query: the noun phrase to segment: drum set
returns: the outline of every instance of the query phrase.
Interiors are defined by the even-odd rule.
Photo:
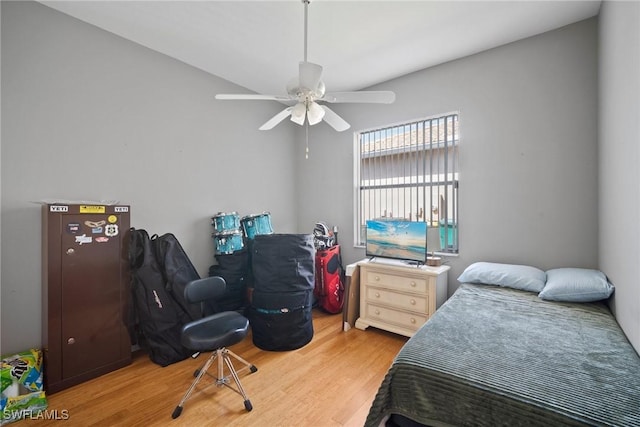
[[[237,212],[226,213],[220,212],[212,217],[211,221],[214,231],[212,235],[214,239],[216,255],[221,255],[232,254],[243,249],[245,245],[245,240],[253,240],[256,235],[273,234],[270,216],[268,212],[240,217]]]

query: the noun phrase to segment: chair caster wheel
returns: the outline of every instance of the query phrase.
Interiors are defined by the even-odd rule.
[[[181,414],[183,408],[181,406],[177,406],[174,410],[172,414],[172,418],[174,419],[178,418]]]
[[[258,369],[256,366],[252,365],[251,364],[250,371],[252,373],[254,373],[259,370]]]
[[[253,409],[250,400],[245,400],[244,403],[245,409],[249,412]]]
[[[193,375],[195,377],[197,377],[199,375],[200,371],[200,369],[196,369]]]

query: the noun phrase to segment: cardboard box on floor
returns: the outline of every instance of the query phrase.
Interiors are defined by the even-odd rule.
[[[344,294],[345,298],[343,310],[343,331],[347,331],[353,327],[359,315],[360,299],[360,269],[358,263],[346,265],[345,271],[346,279]]]

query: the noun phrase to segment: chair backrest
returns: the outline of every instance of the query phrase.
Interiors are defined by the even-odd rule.
[[[185,300],[190,303],[198,303],[218,297],[224,294],[226,286],[225,280],[219,276],[212,276],[210,277],[194,280],[190,282],[185,286],[184,293]]]

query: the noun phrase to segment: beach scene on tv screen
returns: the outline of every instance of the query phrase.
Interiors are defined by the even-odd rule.
[[[369,220],[366,224],[366,252],[368,256],[374,256],[412,260],[420,261],[424,261],[426,254],[426,224],[421,222],[378,220]]]

